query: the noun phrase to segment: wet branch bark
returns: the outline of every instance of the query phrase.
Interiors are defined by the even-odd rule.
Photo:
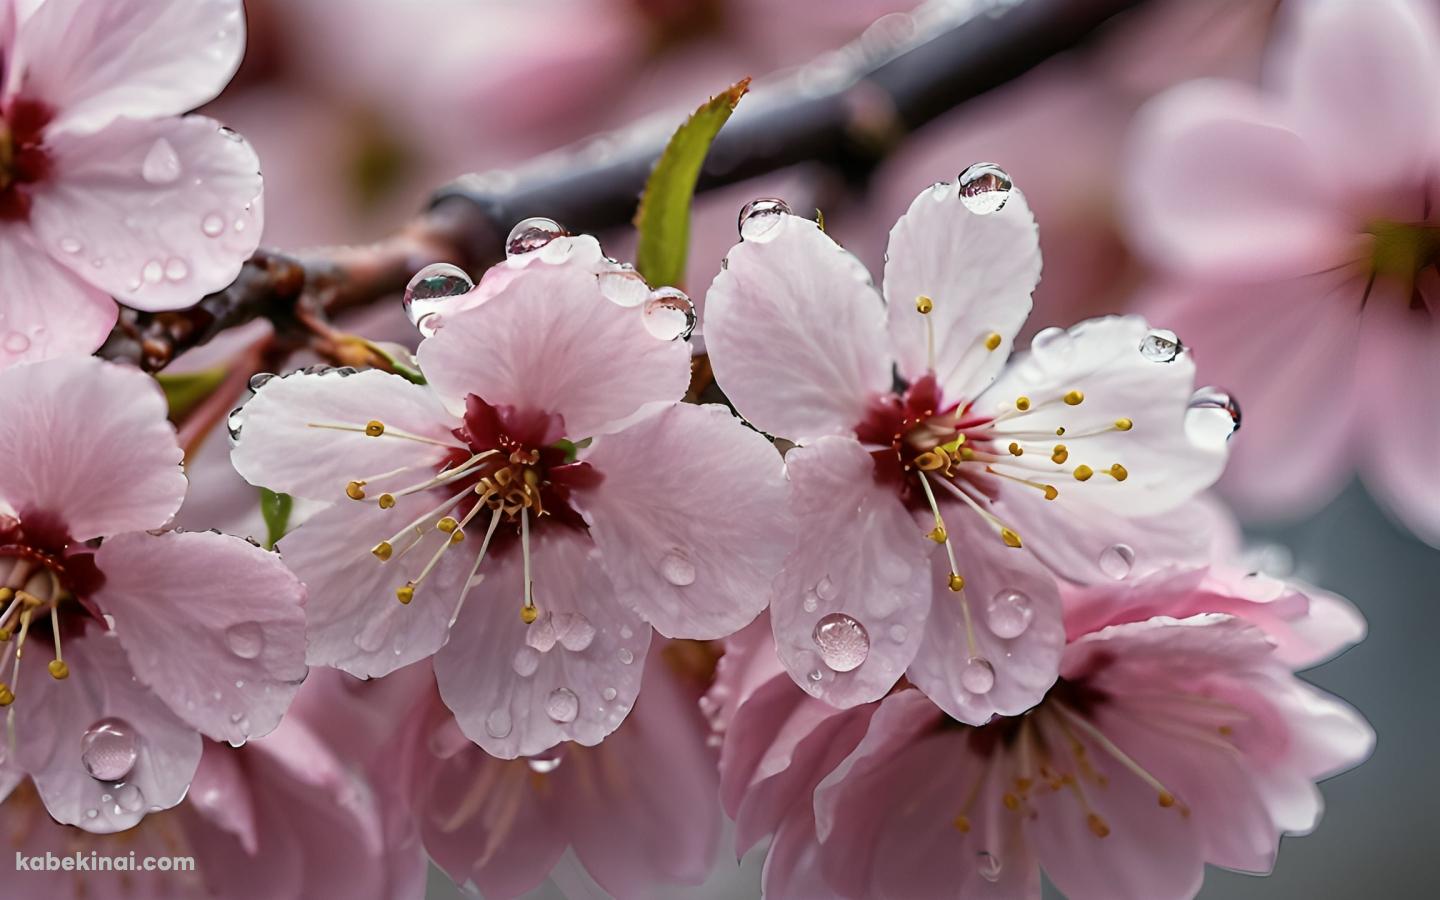
[[[577,232],[598,232],[630,221],[647,176],[676,122],[640,125],[540,159],[517,171],[467,176],[438,190],[428,209],[387,239],[370,245],[329,249],[293,256],[263,248],[247,263],[234,283],[187,310],[159,313],[125,311],[101,354],[157,372],[184,351],[257,318],[271,319],[281,339],[299,346],[324,333],[326,320],[401,292],[414,271],[434,261],[452,262],[475,274],[501,259],[507,230],[523,217],[544,215]],[[892,35],[874,34],[748,97],[715,142],[699,182],[702,191],[806,162],[826,165],[857,185],[908,134],[960,104],[1017,77],[1056,54],[1080,44],[1113,17],[1144,0],[1026,0],[957,22],[922,22],[912,34],[900,18]]]

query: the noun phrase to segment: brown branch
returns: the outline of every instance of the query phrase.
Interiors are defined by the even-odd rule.
[[[674,123],[649,123],[548,156],[515,172],[468,176],[438,191],[429,208],[393,236],[372,245],[331,249],[294,257],[262,249],[247,263],[235,283],[187,310],[154,314],[126,310],[101,353],[156,371],[187,349],[203,344],[219,333],[258,318],[272,320],[282,341],[341,352],[326,320],[401,292],[413,273],[431,262],[448,261],[476,274],[503,257],[503,241],[511,225],[524,217],[544,215],[578,232],[597,232],[631,221],[640,191]],[[957,21],[923,6],[913,19],[889,19],[900,26],[890,36],[872,34],[758,93],[740,108],[712,147],[698,189],[707,190],[804,162],[819,162],[858,185],[902,137],[965,101],[1013,79],[1056,54],[1081,43],[1114,16],[1143,0],[1025,0]]]

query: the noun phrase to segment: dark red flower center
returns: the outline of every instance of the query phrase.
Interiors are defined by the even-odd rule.
[[[53,110],[37,101],[17,97],[0,110],[0,222],[28,221],[31,205],[31,192],[34,186],[48,179],[53,173],[53,158],[44,145],[44,130],[53,118]]]

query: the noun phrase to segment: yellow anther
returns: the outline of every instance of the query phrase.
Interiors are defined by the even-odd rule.
[[[383,435],[385,432],[385,425],[381,422],[377,420],[371,420],[365,427],[365,433],[367,436],[376,437]]]
[[[996,351],[1002,342],[1002,336],[998,333],[992,332],[985,338],[985,345],[988,351]]]
[[[944,543],[947,539],[948,535],[945,528],[941,525],[937,524],[932,530],[928,532],[926,536],[931,540],[938,544]]]
[[[949,459],[939,447],[935,450],[927,451],[914,458],[916,467],[925,471],[932,471],[944,468],[949,463]]]
[[[1229,736],[1233,734],[1233,728],[1228,725],[1220,725],[1217,730],[1223,736]]]
[[[1015,532],[1007,528],[1001,528],[1001,536],[1004,543],[1011,548],[1020,548],[1022,544],[1020,536]]]
[[[1016,795],[1010,792],[1006,792],[1002,797],[1002,801],[1005,807],[1011,811],[1015,811],[1019,809],[1020,805],[1020,800]]]
[[[1058,436],[1062,436],[1066,433],[1066,429],[1062,426],[1056,428],[1055,433]]]
[[[0,630],[0,643],[8,642],[12,638],[13,631],[11,628],[7,627]]]
[[[13,702],[15,698],[13,693],[9,686],[0,682],[0,707],[4,707],[9,706]]]
[[[1132,420],[1128,418],[1120,418],[1115,421],[1114,426],[1118,431],[1128,431],[1132,429],[1134,424]]]
[[[536,607],[532,605],[524,605],[521,610],[520,617],[523,623],[528,625],[534,623],[538,617],[538,611]]]
[[[454,518],[450,516],[445,516],[438,521],[436,525],[438,530],[447,534],[455,531],[458,526],[458,521]]]
[[[1087,481],[1094,474],[1092,469],[1087,465],[1082,464],[1076,467],[1073,472],[1074,478],[1079,481]]]
[[[1025,396],[1021,396],[1016,399],[1015,404],[1016,409],[1022,411],[1026,411],[1030,409],[1031,403],[1030,399]]]
[[[1008,451],[1013,455],[1017,457],[1023,455],[1023,448],[1016,442],[1011,442],[1008,447]]]
[[[1051,457],[1052,461],[1057,464],[1063,464],[1068,458],[1068,448],[1062,444],[1058,444],[1054,446]]]
[[[48,669],[51,676],[57,680],[62,680],[68,677],[69,673],[68,665],[63,660],[55,659],[48,664]]]
[[[1158,797],[1159,806],[1163,808],[1169,808],[1174,806],[1176,802],[1174,795],[1167,791],[1162,791]]]
[[[1106,838],[1110,833],[1110,829],[1105,820],[1095,813],[1090,813],[1087,819],[1087,824],[1091,832],[1098,838]]]
[[[451,534],[449,539],[451,544],[457,544],[463,541],[465,537],[464,529],[456,528]]]
[[[948,581],[949,590],[958,593],[964,589],[965,585],[965,579],[957,573],[952,572],[949,576]]]
[[[413,599],[415,591],[415,586],[411,583],[407,583],[396,590],[396,596],[401,604],[409,604]]]
[[[931,298],[925,295],[919,295],[916,300],[916,308],[918,313],[925,314],[929,314],[933,309],[933,302]]]
[[[396,499],[394,495],[390,493],[382,493],[377,499],[378,504],[381,509],[388,509],[393,508],[396,504]]]
[[[1058,489],[1051,485],[1043,485],[1044,495],[1046,500],[1055,500],[1058,496]]]
[[[954,819],[952,824],[956,829],[962,833],[969,833],[971,829],[971,825],[970,821],[966,815],[961,814]]]
[[[366,499],[364,489],[365,482],[359,481],[350,481],[347,485],[345,491],[348,497],[355,501]]]
[[[970,461],[974,459],[974,451],[969,447],[960,447],[960,456],[963,461]]]
[[[1078,390],[1071,390],[1063,396],[1064,403],[1071,406],[1075,406],[1081,404],[1084,399],[1084,393]]]
[[[1128,476],[1128,472],[1123,465],[1116,463],[1108,469],[1109,474],[1118,481],[1124,481]]]
[[[14,589],[7,587],[0,587],[0,603],[10,602],[14,595]]]
[[[372,554],[381,561],[387,561],[391,558],[393,551],[392,545],[387,541],[382,541],[372,548]]]

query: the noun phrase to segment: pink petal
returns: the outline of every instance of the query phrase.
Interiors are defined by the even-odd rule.
[[[1157,265],[1215,282],[1294,276],[1321,270],[1351,258],[1357,239],[1358,225],[1326,198],[1326,172],[1311,145],[1281,122],[1281,114],[1244,85],[1198,80],[1164,94],[1141,113],[1136,126],[1125,196],[1129,203],[1130,234],[1143,253]]]
[[[303,603],[304,589],[276,555],[227,534],[172,532],[157,536],[137,532],[104,541],[95,560],[105,576],[104,586],[93,599],[115,621],[114,628],[141,682],[152,688],[186,722],[213,739],[237,743],[268,733],[276,726],[306,674]]]
[[[997,375],[1009,355],[1013,341],[1031,311],[1031,295],[1039,280],[1041,265],[1037,227],[1023,195],[1013,190],[1001,210],[985,215],[970,212],[950,185],[922,190],[890,233],[884,279],[890,338],[901,375],[913,383],[932,370],[926,321],[934,328],[934,373],[945,397],[957,400],[974,398]],[[917,298],[930,297],[934,309],[926,316],[916,311]],[[993,333],[1001,337],[995,350],[987,347]]]
[[[1432,172],[1436,150],[1440,148],[1440,114],[1433,103],[1432,86],[1440,80],[1440,56],[1435,49],[1440,39],[1430,7],[1404,0],[1383,0],[1373,3],[1312,3],[1297,5],[1292,11],[1291,31],[1274,66],[1288,118],[1306,141],[1322,171],[1333,173],[1328,182],[1329,194],[1373,207],[1373,192],[1416,184]]]
[[[67,354],[88,354],[104,343],[116,321],[118,309],[112,299],[54,261],[38,247],[28,229],[14,225],[0,226],[0,317],[6,325],[0,332],[0,370],[19,362],[44,359]]]
[[[970,725],[984,724],[993,714],[1018,715],[1036,704],[1055,681],[1064,641],[1059,594],[1054,579],[1027,550],[1007,547],[982,519],[965,509],[952,508],[945,514],[965,585],[958,594],[949,589],[949,563],[943,554],[935,554],[930,572],[933,598],[919,651],[905,674],[946,713]],[[993,672],[993,686],[983,692],[970,689],[983,685],[976,672],[987,667]],[[965,623],[968,604],[970,628]]]
[[[1195,386],[1194,363],[1186,353],[1168,362],[1152,361],[1141,352],[1150,327],[1139,316],[1111,317],[1083,321],[1067,331],[1041,337],[1029,352],[1017,356],[974,406],[979,415],[995,416],[1011,409],[1019,396],[1029,397],[1032,409],[994,425],[993,432],[1001,443],[1012,435],[1040,459],[1039,466],[1054,466],[1053,474],[1043,470],[1040,479],[1053,481],[1060,494],[1054,505],[1063,509],[1072,496],[1130,517],[1168,511],[1211,485],[1222,472],[1228,451],[1224,436],[1191,431],[1187,414]],[[997,470],[1023,478],[1035,478],[1033,455],[993,464]],[[1046,459],[1055,443],[1063,444],[1069,452],[1064,465]],[[1096,474],[1085,482],[1071,476],[1082,463]],[[1081,391],[1083,402],[1073,406],[1061,399],[1072,390]],[[1126,473],[1123,482],[1107,474],[1114,464],[1122,464]],[[1129,419],[1134,427],[1123,431],[1114,426],[1121,419]],[[1051,437],[1063,426],[1064,437]]]
[[[832,436],[791,451],[786,458],[791,482],[790,507],[803,538],[777,580],[771,615],[778,655],[794,680],[817,698],[836,706],[851,706],[880,698],[895,684],[919,648],[931,596],[926,558],[929,551],[923,536],[892,490],[875,484],[872,459],[854,439]]]
[[[0,373],[0,444],[0,497],[17,511],[38,510],[57,516],[77,542],[118,532],[159,528],[174,514],[183,500],[186,483],[174,430],[166,420],[166,401],[154,381],[139,371],[87,357],[68,357],[10,368]]]
[[[284,561],[306,586],[307,663],[335,667],[362,678],[382,676],[433,654],[444,642],[479,547],[478,535],[448,549],[418,589],[408,606],[398,602],[395,590],[416,578],[441,544],[433,528],[410,552],[402,552],[409,543],[395,543],[395,555],[383,564],[370,552],[378,543],[391,539],[411,521],[437,504],[434,497],[424,494],[401,498],[392,510],[344,505],[323,510],[279,542]]]
[[[20,692],[12,708],[15,734],[19,735],[14,761],[31,774],[49,812],[57,821],[102,834],[131,828],[152,808],[167,809],[182,800],[201,757],[201,737],[173,714],[165,703],[133,678],[130,663],[114,635],[92,627],[64,642],[70,677],[61,681],[52,680],[45,668],[49,657],[35,644],[25,656]],[[133,730],[138,754],[123,783],[140,791],[137,795],[110,782],[92,779],[82,762],[82,736],[94,725],[109,718],[119,719]]]
[[[794,529],[785,512],[783,465],[778,451],[761,435],[749,429],[722,406],[676,404],[613,435],[600,437],[582,457],[602,475],[595,487],[576,492],[576,502],[585,515],[604,568],[622,601],[666,636],[714,640],[739,630],[768,605],[771,585],[794,539]]]
[[[52,129],[93,131],[119,117],[152,118],[182,114],[215,98],[238,66],[246,40],[241,0],[114,0],[98,5],[85,0],[47,0],[23,22],[16,37],[13,75],[23,74],[23,83],[11,85],[61,111]]]
[[[679,401],[689,385],[689,351],[683,341],[662,341],[651,335],[633,311],[609,301],[600,290],[594,273],[582,266],[529,266],[483,304],[446,319],[441,331],[421,344],[417,357],[430,383],[451,410],[463,413],[465,398],[473,393],[493,406],[512,405],[523,411],[557,414],[564,418],[567,437],[577,440],[604,432],[650,403]]]
[[[253,855],[257,852],[258,840],[254,796],[241,762],[241,755],[233,750],[214,743],[207,743],[189,790],[190,807],[219,829],[234,836],[246,852]]]
[[[639,692],[645,654],[651,635],[650,626],[622,607],[587,538],[574,531],[548,523],[531,537],[534,590],[540,618],[528,627],[520,618],[523,584],[522,559],[517,546],[485,564],[483,581],[460,612],[447,645],[436,654],[434,666],[441,693],[466,735],[494,755],[504,758],[535,755],[565,740],[594,746],[625,719]]]
[[[726,258],[726,266],[712,284],[706,298],[705,338],[717,381],[739,412],[762,431],[802,442],[822,435],[849,433],[864,419],[871,397],[890,391],[891,365],[884,343],[884,309],[861,262],[840,248],[811,221],[782,214],[762,237],[736,244]]]
[[[460,422],[445,411],[431,390],[395,375],[371,369],[350,376],[294,374],[272,379],[245,405],[240,438],[230,457],[235,469],[252,483],[301,497],[345,504],[348,481],[368,479],[370,496],[423,482],[432,476],[451,451],[464,448],[451,432]],[[372,419],[397,434],[369,437],[363,430]],[[373,477],[409,466],[413,470],[381,479]],[[421,437],[440,444],[405,439],[398,433]],[[355,431],[314,426],[339,425]]]
[[[149,311],[190,307],[202,297],[229,285],[258,245],[263,223],[260,199],[262,184],[257,156],[247,143],[206,117],[190,116],[157,121],[117,120],[96,134],[57,134],[48,140],[58,175],[35,194],[32,216],[36,233],[54,255],[88,281],[133,307]]]
[[[794,815],[786,819],[772,841],[765,858],[762,873],[763,896],[769,900],[855,900],[859,895],[839,891],[826,881],[821,870],[820,854],[821,848],[816,838],[813,815],[806,811],[798,811]]]
[[[787,674],[776,652],[769,615],[763,613],[743,629],[725,639],[723,646],[724,653],[717,665],[711,688],[701,702],[701,706],[707,713],[715,730],[720,733],[726,729],[740,707],[757,691],[775,677]]]

